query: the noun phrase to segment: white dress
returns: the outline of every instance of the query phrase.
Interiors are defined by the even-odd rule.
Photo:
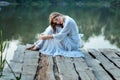
[[[48,26],[44,32],[42,33],[48,35],[53,35],[53,38],[53,39],[42,40],[38,40],[38,41],[34,43],[35,46],[39,48],[39,52],[43,54],[55,56],[57,55],[61,55],[65,57],[84,57],[84,55],[80,50],[80,46],[82,46],[82,44],[80,44],[81,38],[79,35],[78,27],[76,23],[71,17],[67,16],[65,16],[65,20],[63,26],[63,28],[60,28],[59,25],[56,29],[56,33],[54,34],[53,34],[53,30],[51,26]]]

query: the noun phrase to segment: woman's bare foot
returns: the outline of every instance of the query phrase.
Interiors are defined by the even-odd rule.
[[[40,49],[38,48],[34,46],[34,47],[29,50],[36,51]]]
[[[39,50],[37,47],[36,48],[34,44],[33,46],[32,46],[28,48],[26,48],[26,50],[30,50],[35,51]]]
[[[32,46],[25,49],[28,50],[32,50],[30,49],[34,48],[35,45]]]

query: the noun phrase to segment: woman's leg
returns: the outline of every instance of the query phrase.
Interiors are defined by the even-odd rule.
[[[44,40],[39,40],[35,42],[34,45],[30,46],[32,47],[27,48],[27,50],[36,50],[40,49],[43,45],[44,44]],[[48,26],[44,32],[43,33],[43,34],[48,35],[49,35],[53,33],[53,31],[51,27],[52,26]]]
[[[31,50],[35,51],[40,49],[42,47],[43,41],[44,40],[39,40],[35,42],[31,47],[25,49],[27,50]]]

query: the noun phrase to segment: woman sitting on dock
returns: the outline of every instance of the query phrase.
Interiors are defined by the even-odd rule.
[[[35,42],[33,46],[29,48],[26,49],[31,50],[38,50],[39,48],[40,53],[54,56],[59,55],[61,55],[65,57],[84,57],[84,54],[80,51],[79,47],[83,45],[81,44],[80,43],[81,36],[79,36],[79,32],[78,27],[75,21],[70,17],[57,12],[52,12],[49,17],[49,24],[50,24],[46,29],[41,35],[39,40],[36,42]]]

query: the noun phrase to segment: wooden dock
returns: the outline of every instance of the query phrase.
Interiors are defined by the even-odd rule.
[[[38,65],[39,55],[38,51],[33,51],[25,50],[26,48],[27,47],[23,45],[19,45],[17,49],[14,54],[13,58],[9,63],[12,69],[15,73],[16,76],[21,78],[19,79],[22,80],[34,80],[34,78],[36,74],[37,67]],[[3,71],[3,75],[0,79],[1,80],[16,80],[14,75],[9,67],[5,67],[5,69]]]
[[[52,57],[53,56],[48,56],[41,54],[40,55],[38,51],[33,51],[25,50],[25,47],[27,46],[19,46],[14,55],[13,60],[11,60],[10,64],[15,72],[18,76],[22,76],[20,80],[120,80],[120,51],[119,51],[115,49],[97,49],[99,50],[94,49],[90,49],[84,50],[86,49],[81,49],[81,51],[85,54],[85,58],[72,58],[74,57],[68,58],[60,56]],[[9,69],[7,67],[3,72],[5,76],[3,76],[0,80],[6,80],[15,79],[13,75]]]

